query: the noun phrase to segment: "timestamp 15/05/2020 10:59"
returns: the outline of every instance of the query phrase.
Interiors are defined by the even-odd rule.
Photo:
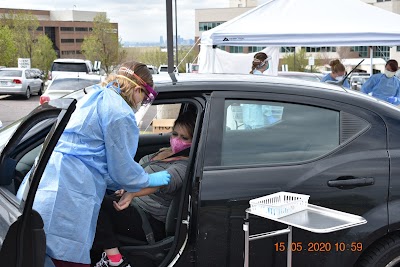
[[[352,243],[338,242],[334,243],[328,242],[310,242],[306,243],[300,242],[292,242],[290,248],[292,252],[300,252],[304,251],[309,252],[332,252],[330,251],[339,252],[349,251],[354,252],[358,252],[362,251],[362,247],[363,247],[361,242],[350,242]],[[286,251],[288,249],[285,242],[278,242],[274,244],[275,251],[282,252]]]

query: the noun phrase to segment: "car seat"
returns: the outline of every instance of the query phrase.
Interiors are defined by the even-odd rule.
[[[136,239],[120,235],[117,236],[122,245],[119,250],[128,258],[133,258],[140,255],[145,257],[156,263],[160,263],[166,256],[174,241],[174,238],[181,197],[181,190],[178,190],[169,207],[166,218],[165,230],[166,236],[163,240],[155,241],[153,231],[149,222],[146,216],[141,208],[137,207],[142,219],[143,224],[142,225],[144,231],[147,239],[147,241],[138,240]]]

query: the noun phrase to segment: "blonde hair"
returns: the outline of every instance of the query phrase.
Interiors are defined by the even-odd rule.
[[[130,61],[124,63],[119,66],[118,71],[107,76],[107,78],[102,82],[102,86],[105,86],[111,82],[114,82],[114,86],[119,86],[121,91],[121,95],[127,102],[130,106],[136,108],[136,104],[134,101],[134,88],[136,87],[132,82],[128,80],[129,79],[140,85],[143,85],[143,82],[138,79],[135,75],[139,76],[147,85],[153,87],[154,83],[153,82],[152,76],[146,65],[142,63],[134,61]],[[128,78],[126,79],[117,76],[124,76]],[[142,90],[146,90],[145,87],[142,87]]]
[[[252,64],[252,68],[250,72],[250,74],[253,74],[254,70],[260,68],[260,64],[264,62],[268,57],[266,53],[262,52],[259,52],[254,55],[254,56]]]
[[[334,59],[336,60],[331,60],[329,64],[331,67],[332,74],[333,73],[343,72],[345,71],[345,67],[344,66],[340,61],[339,59]]]

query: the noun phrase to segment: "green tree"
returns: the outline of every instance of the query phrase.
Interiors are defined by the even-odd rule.
[[[17,62],[16,61],[16,54],[17,50],[14,43],[13,31],[7,26],[0,26],[0,65],[9,67],[11,66],[15,66]]]
[[[146,64],[150,65],[159,66],[163,64],[167,64],[167,54],[166,52],[162,52],[160,48],[158,47],[155,48],[150,50],[149,49],[139,54],[137,60]]]
[[[308,60],[309,56],[307,54],[305,49],[303,48],[302,47],[300,51],[295,50],[297,51],[295,53],[287,54],[282,58],[281,63],[282,64],[286,64],[288,65],[288,69],[289,71],[310,72],[317,72],[319,67],[323,64],[323,59],[319,57],[314,60],[314,64],[315,64],[311,70],[311,68],[308,64]]]
[[[107,73],[111,73],[112,67],[121,63],[126,55],[122,50],[122,46],[121,41],[118,37],[118,35],[109,20],[103,12],[94,18],[94,24],[92,33],[87,37],[85,37],[81,47],[83,55],[88,59],[92,61],[101,61],[101,66]]]
[[[42,34],[38,36],[37,41],[34,46],[34,51],[32,57],[33,67],[38,68],[44,71],[44,72],[47,76],[47,74],[50,68],[51,64],[57,57],[57,55],[53,47],[53,43],[48,36]]]
[[[33,15],[30,12],[26,13],[22,12],[12,12],[5,14],[1,15],[0,21],[1,25],[9,27],[13,32],[14,44],[17,50],[16,55],[17,58],[31,58],[31,64],[33,64],[32,59],[35,43],[37,40],[37,36],[38,34],[37,29],[40,25],[37,17]]]

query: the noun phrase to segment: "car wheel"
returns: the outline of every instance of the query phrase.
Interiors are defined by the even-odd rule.
[[[25,98],[28,99],[31,97],[30,88],[28,87],[26,91]]]
[[[400,265],[400,234],[398,233],[393,235],[386,237],[378,241],[365,251],[358,261],[358,263],[354,266],[361,267],[394,267]]]
[[[42,83],[38,92],[38,96],[41,96],[43,93],[44,86]]]

